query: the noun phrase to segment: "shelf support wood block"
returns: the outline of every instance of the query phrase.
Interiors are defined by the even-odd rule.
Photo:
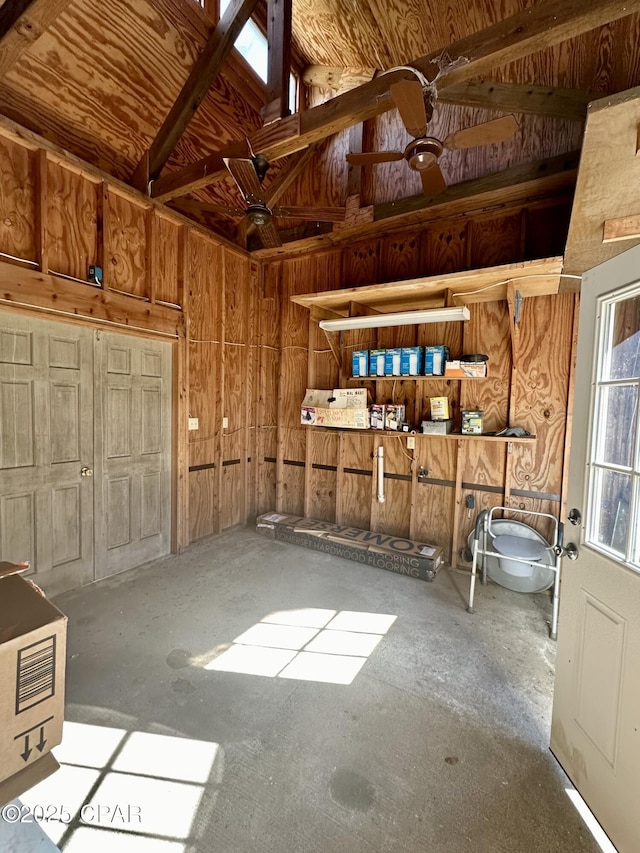
[[[602,243],[608,243],[631,239],[636,239],[640,238],[640,214],[635,214],[604,221]]]

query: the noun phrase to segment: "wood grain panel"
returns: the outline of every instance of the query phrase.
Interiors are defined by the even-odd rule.
[[[306,434],[303,428],[280,427],[279,455],[283,463],[278,467],[281,471],[280,480],[277,485],[277,492],[279,496],[278,510],[287,514],[304,515],[305,460],[306,448]],[[301,465],[291,464],[299,461]]]
[[[178,292],[178,251],[180,226],[168,219],[155,213],[152,219],[154,234],[153,246],[154,254],[152,263],[155,299],[172,304],[179,304],[180,300]]]
[[[300,408],[305,395],[307,371],[307,353],[306,348],[298,348],[290,347],[284,349],[281,357],[280,380],[278,393],[281,407],[280,424],[287,427],[298,427],[302,429],[300,422]]]
[[[345,469],[341,476],[339,487],[341,491],[340,502],[340,516],[335,520],[339,523],[369,530],[371,525],[372,476],[362,472],[373,472],[372,454],[373,450],[373,435],[357,434],[345,431],[342,435],[342,448],[341,465]]]
[[[478,409],[484,412],[483,430],[487,432],[501,430],[507,424],[511,363],[511,346],[508,328],[508,316],[505,302],[475,303],[472,307],[472,318],[465,331],[464,351],[468,353],[483,353],[489,356],[488,369],[489,375],[486,380],[463,382],[461,390],[461,409],[474,410]]]
[[[211,534],[215,531],[214,518],[212,509],[214,504],[215,488],[217,473],[213,468],[208,470],[193,471],[189,473],[189,530],[190,542]]]
[[[80,175],[57,164],[49,162],[48,167],[46,240],[48,249],[49,266],[52,271],[84,280],[88,279],[89,265],[97,263],[97,238],[98,196],[99,186]],[[105,277],[111,272],[107,269]]]
[[[220,285],[223,276],[222,251],[216,244],[193,233],[189,242],[190,250],[188,263],[189,291],[189,415],[199,418],[199,430],[189,433],[190,465],[216,463],[216,438],[221,426],[220,419],[222,415],[218,410],[216,389],[221,382],[220,366],[222,349],[221,341],[222,293]]]
[[[562,492],[562,478],[571,356],[571,331],[573,323],[573,294],[565,294],[555,297],[539,297],[524,301],[520,324],[519,365],[515,379],[514,423],[523,426],[538,437],[534,446],[516,446],[511,486],[514,488],[558,494]]]
[[[0,136],[0,161],[2,165],[0,172],[0,251],[16,257],[36,261],[36,240],[34,231],[36,198],[35,163],[34,155],[23,147]]]
[[[418,483],[415,503],[413,508],[414,524],[414,539],[441,547],[443,551],[447,562],[451,562],[450,550],[455,504],[455,488],[451,486],[436,485],[428,483],[422,484]]]
[[[260,514],[276,507],[276,487],[277,469],[276,465],[277,451],[277,427],[259,427],[257,431],[257,444],[258,448],[257,459],[257,464],[254,469],[256,473],[256,514]]]
[[[374,516],[375,520],[372,529],[404,537],[409,537],[411,498],[411,483],[410,479],[405,480],[395,479],[385,476],[384,484],[385,498],[385,503],[375,502]],[[386,436],[382,439],[384,450],[384,465],[385,475],[392,474],[409,477],[411,470],[411,460],[407,456],[405,436]]]
[[[505,216],[488,216],[472,220],[468,227],[468,268],[484,266],[498,265],[506,262],[511,262],[523,259],[522,240],[522,221],[519,212]]]
[[[314,431],[308,433],[309,448],[307,458],[307,465],[311,467],[307,474],[307,478],[305,499],[306,515],[312,517],[334,522],[336,515],[336,498],[337,476],[336,470],[329,470],[326,466],[337,468],[338,458],[339,433],[330,431],[324,432]]]
[[[313,258],[303,258],[284,262],[282,266],[282,301],[281,305],[282,339],[282,347],[307,347],[308,341],[308,312],[295,303],[291,302],[292,295],[306,292],[304,288],[313,287],[316,281]]]
[[[421,275],[441,274],[448,272],[456,272],[466,268],[467,260],[467,222],[463,219],[451,221],[437,221],[433,227],[423,229],[420,234],[421,248]]]
[[[106,286],[137,296],[147,297],[146,254],[146,212],[143,206],[135,204],[115,193],[109,192],[109,220],[106,240],[104,277]]]

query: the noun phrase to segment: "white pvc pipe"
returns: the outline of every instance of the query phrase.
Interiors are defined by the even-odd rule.
[[[377,480],[378,484],[377,493],[377,498],[378,502],[383,503],[385,502],[384,486],[384,450],[382,445],[378,447],[377,455],[378,463],[378,473]]]

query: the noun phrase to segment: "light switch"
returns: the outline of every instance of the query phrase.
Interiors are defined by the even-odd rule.
[[[195,417],[189,417],[188,420],[188,430],[190,431],[199,429],[199,419]]]
[[[227,429],[229,425],[229,421],[228,417],[223,417],[222,424],[223,429]]]
[[[412,450],[416,449],[415,448],[415,436],[411,435],[407,437],[407,449]]]

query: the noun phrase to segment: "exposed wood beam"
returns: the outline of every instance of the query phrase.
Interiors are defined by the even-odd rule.
[[[602,242],[605,243],[632,239],[636,240],[640,238],[640,215],[635,214],[627,216],[606,220],[604,221]]]
[[[439,101],[467,106],[554,117],[582,121],[586,119],[587,105],[594,96],[584,90],[579,90],[489,81],[470,80],[457,84],[444,87],[438,94]]]
[[[495,67],[524,57],[618,19],[640,11],[640,0],[541,0],[536,5],[448,47],[445,52],[452,60],[463,59],[459,65],[453,63],[441,70],[441,88],[459,84],[491,71]],[[391,109],[394,105],[389,93],[389,85],[407,76],[408,72],[400,70],[378,76],[368,83],[334,98],[325,103],[282,121],[278,139],[269,126],[258,131],[249,137],[253,150],[265,154],[270,159],[281,157]],[[171,198],[217,180],[216,174],[212,171],[209,157],[172,175]],[[442,50],[413,61],[412,65],[433,79],[438,69],[434,63],[441,58]],[[298,127],[292,122],[298,118]]]
[[[302,83],[309,87],[316,87],[326,89],[331,89],[341,92],[347,91],[370,81],[376,72],[375,68],[336,67],[319,65],[309,65],[302,72]]]
[[[291,70],[292,0],[267,0],[267,33],[268,55],[267,82],[267,103],[263,112],[263,119],[266,124],[284,117],[290,114],[289,95],[289,78]]]
[[[241,30],[248,20],[258,0],[232,0],[193,67],[177,99],[169,112],[148,151],[148,174],[144,175],[142,171],[146,171],[143,157],[136,172],[136,186],[146,187],[148,181],[157,178],[216,77],[225,59]]]
[[[351,227],[337,226],[330,232],[289,243],[274,250],[258,249],[251,255],[262,261],[295,256],[322,248],[329,248],[356,239],[364,238],[373,233],[378,236],[405,229],[409,226],[439,219],[470,216],[485,211],[528,203],[565,193],[569,204],[575,185],[580,152],[574,152],[567,155],[510,168],[501,172],[451,186],[440,196],[431,199],[424,196],[416,196],[399,202],[376,205],[374,209],[374,219],[367,222],[358,222]],[[281,239],[286,240],[286,232],[280,232]]]
[[[0,8],[0,77],[3,77],[18,60],[24,51],[37,41],[40,37],[53,23],[56,19],[70,4],[72,0],[7,0]]]
[[[271,207],[277,203],[284,193],[293,183],[299,176],[310,162],[314,155],[316,150],[316,146],[311,146],[305,150],[299,152],[283,166],[276,177],[265,190],[265,200],[267,205]]]

